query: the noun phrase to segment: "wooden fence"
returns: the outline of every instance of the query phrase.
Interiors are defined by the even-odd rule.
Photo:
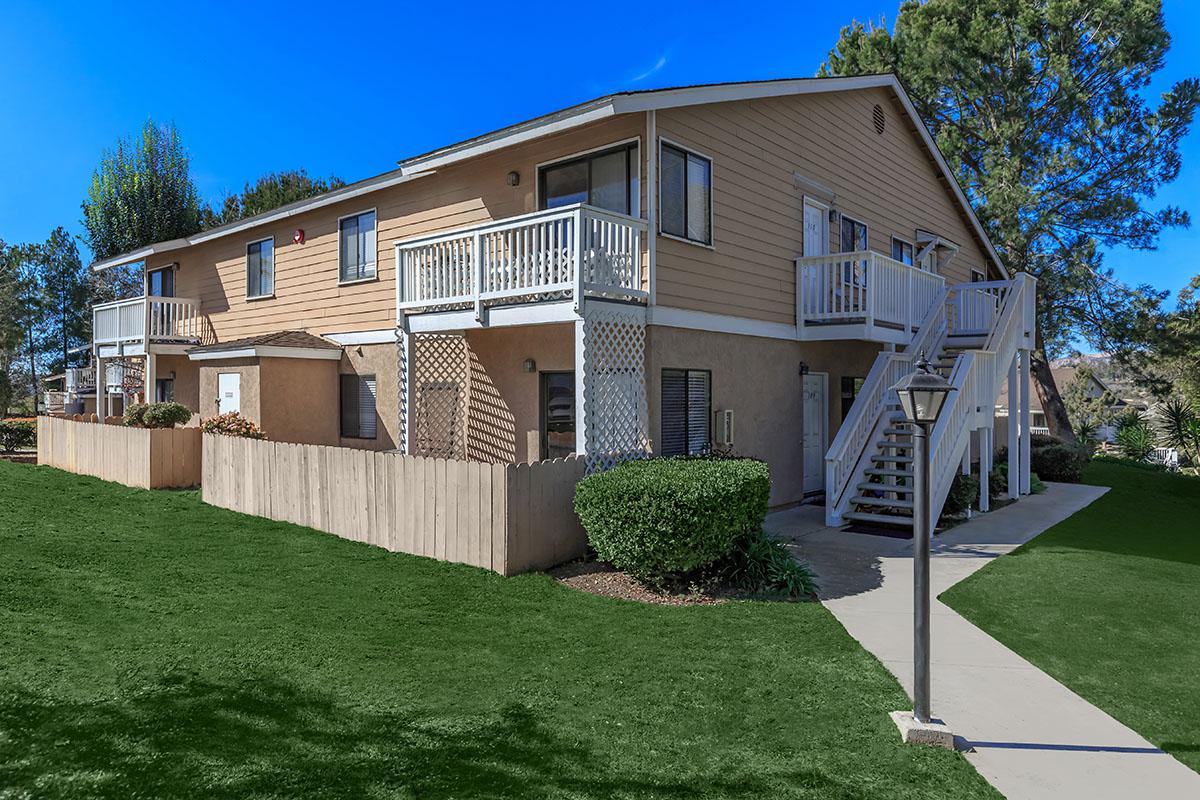
[[[75,473],[89,475],[137,488],[178,488],[196,486],[201,480],[201,434],[199,428],[149,429],[47,416],[39,416],[37,437],[38,463]]]
[[[575,457],[531,464],[494,464],[411,456],[346,448],[261,441],[214,435],[203,436],[203,498],[206,503],[249,514],[295,523],[391,550],[484,567],[506,575],[552,566],[584,554],[587,539],[573,509],[574,488],[586,469],[582,458]]]

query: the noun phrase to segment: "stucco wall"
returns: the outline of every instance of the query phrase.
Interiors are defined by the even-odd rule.
[[[324,445],[338,445],[340,432],[338,382],[338,362],[333,360],[285,358],[260,358],[259,363],[259,380],[263,399],[261,408],[262,424],[271,440]]]
[[[499,461],[510,460],[521,462],[531,460],[528,444],[529,432],[540,432],[539,372],[574,370],[574,330],[572,324],[550,324],[471,331],[466,334],[471,358],[471,382],[468,430],[468,447],[474,459]],[[535,359],[537,370],[532,373],[524,372],[524,361],[529,358]]]
[[[875,344],[851,341],[813,343],[699,331],[661,326],[648,326],[647,388],[651,440],[657,453],[661,429],[661,373],[664,368],[706,369],[712,371],[712,409],[732,409],[735,413],[735,451],[740,454],[764,459],[770,464],[772,479],[771,506],[799,502],[803,497],[803,432],[800,361],[808,363],[810,372],[829,373],[829,438],[835,436],[841,421],[839,390],[842,375],[865,377],[880,347]]]
[[[190,408],[194,411],[200,411],[200,375],[199,362],[190,361],[186,355],[156,355],[156,374],[159,379],[174,377],[174,401]],[[215,384],[213,398],[215,396]]]
[[[240,386],[240,412],[242,416],[262,426],[259,371],[258,358],[244,358],[219,361],[207,361],[199,362],[199,413],[203,419],[218,415],[218,373],[237,373],[241,375]],[[269,437],[272,432],[267,430]]]
[[[377,436],[374,440],[344,438],[340,439],[341,446],[380,450],[397,449],[399,418],[398,400],[397,345],[387,344],[346,346],[339,367],[340,374],[375,375],[376,388]]]

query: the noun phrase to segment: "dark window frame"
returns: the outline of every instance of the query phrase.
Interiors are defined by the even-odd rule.
[[[891,238],[891,258],[909,266],[915,266],[916,249],[915,244],[901,237],[893,235]],[[897,259],[897,248],[898,244],[902,248],[907,247],[909,254],[909,261],[903,261],[903,251],[901,248],[901,257]]]
[[[660,140],[659,149],[657,190],[659,207],[658,220],[659,233],[665,236],[712,248],[714,240],[714,195],[713,158],[666,140]],[[662,199],[664,188],[662,177],[662,153],[668,149],[682,156],[684,165],[682,206],[684,214],[682,232],[668,231],[664,225],[665,219],[662,213]],[[691,157],[704,162],[707,166],[708,187],[706,208],[703,210],[707,217],[707,239],[692,238],[688,233],[692,219],[692,210],[688,201],[689,195],[688,164]]]
[[[341,438],[365,440],[378,440],[378,383],[376,374],[339,373],[339,433]],[[364,435],[361,414],[361,393],[363,385],[369,380],[375,383],[375,393],[373,405],[375,434],[371,435]],[[346,384],[347,380],[353,380],[355,389],[353,410],[356,433],[348,433],[346,424],[347,420],[347,410]]]
[[[840,393],[842,417],[843,423],[848,415],[865,381],[865,377],[842,375],[840,381]]]
[[[593,188],[593,160],[624,151],[626,156],[626,211],[613,211],[633,217],[637,198],[635,196],[635,185],[640,186],[640,182],[633,179],[640,174],[639,140],[632,140],[625,143],[573,156],[537,166],[537,204],[539,210],[549,210],[546,183],[546,173],[551,170],[564,168],[581,163],[587,163],[587,191],[588,198],[585,202],[590,205],[591,195]]]
[[[663,368],[661,372],[660,385],[660,456],[680,456],[693,455],[711,450],[712,444],[712,406],[713,382],[711,369],[681,368]],[[663,395],[666,385],[666,377],[671,373],[682,375],[684,390],[684,411],[682,424],[683,429],[684,453],[667,452],[662,432],[665,427],[665,402]],[[707,433],[705,445],[700,451],[692,452],[689,445],[690,437],[689,421],[691,402],[689,387],[689,376],[694,373],[702,373],[706,375],[707,395],[705,399],[705,416]]]
[[[275,293],[275,246],[274,235],[246,243],[246,299],[265,299],[273,297]],[[269,292],[262,292],[262,245],[268,241],[271,245],[271,261],[270,272],[271,284]],[[251,286],[251,251],[253,247],[258,247],[259,269],[257,284],[258,291],[252,294],[250,290]]]
[[[337,221],[338,253],[338,284],[351,284],[370,281],[378,279],[379,266],[378,237],[379,228],[377,208],[369,208],[339,217]],[[356,228],[355,237],[359,236],[360,219],[368,215],[372,216],[372,234],[374,246],[374,260],[354,264],[355,276],[350,276],[347,272],[346,254],[344,250],[345,239],[343,233],[344,224],[353,219]],[[363,271],[367,266],[371,267],[368,275]]]
[[[146,270],[145,291],[148,296],[171,297],[175,297],[175,265]],[[169,293],[155,294],[152,289],[154,275],[161,275],[163,288],[169,283]]]

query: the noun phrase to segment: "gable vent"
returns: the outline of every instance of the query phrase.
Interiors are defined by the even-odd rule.
[[[873,119],[874,127],[877,133],[878,134],[882,135],[884,131],[886,121],[883,109],[879,104],[875,104],[873,108]]]

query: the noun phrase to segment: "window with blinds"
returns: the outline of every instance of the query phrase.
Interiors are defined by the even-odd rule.
[[[271,296],[274,292],[273,277],[273,238],[247,244],[247,282],[246,295],[251,298]]]
[[[372,375],[340,375],[341,436],[347,438],[375,439],[377,435],[376,392],[376,377]]]
[[[667,456],[686,455],[706,452],[709,448],[711,437],[711,372],[707,370],[664,369],[662,373],[661,426],[661,454]]]
[[[349,282],[373,278],[376,273],[376,212],[373,210],[339,219],[339,247],[340,281]]]

